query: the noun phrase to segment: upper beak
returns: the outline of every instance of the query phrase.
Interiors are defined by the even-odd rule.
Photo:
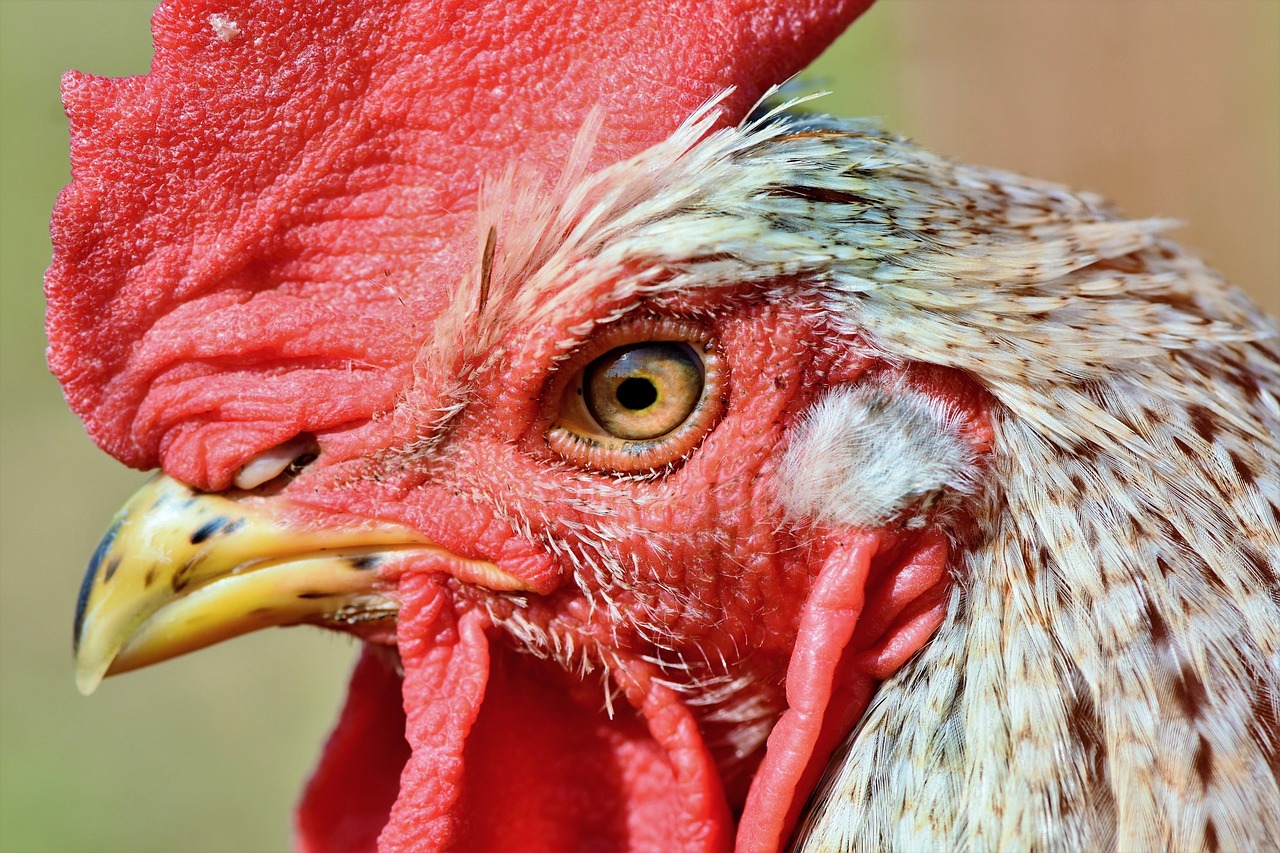
[[[90,562],[79,595],[74,629],[77,685],[82,693],[92,693],[103,677],[142,667],[265,627],[308,623],[352,630],[378,623],[392,628],[399,607],[391,589],[379,581],[378,566],[391,557],[444,551],[407,526],[382,522],[360,522],[336,528],[307,527],[284,519],[278,498],[200,493],[162,474],[134,495],[117,515]],[[520,584],[488,562],[464,560],[448,553],[449,563],[464,566],[471,579],[488,580],[496,589]]]

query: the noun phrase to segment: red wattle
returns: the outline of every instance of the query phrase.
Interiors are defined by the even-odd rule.
[[[404,715],[401,705],[401,678],[395,671],[390,650],[367,647],[362,653],[351,679],[347,702],[300,801],[295,819],[296,845],[300,853],[372,853],[399,791],[399,775],[410,755],[404,736]]]
[[[849,531],[834,535],[805,605],[786,677],[788,706],[768,738],[767,751],[750,788],[737,836],[737,851],[779,850],[794,830],[804,804],[817,785],[832,753],[864,714],[880,681],[890,676],[926,643],[945,617],[950,580],[947,574],[949,548],[946,535],[936,529],[928,529],[905,539],[881,530]]]
[[[401,579],[398,636],[404,672],[403,694],[406,734],[412,753],[399,778],[400,793],[377,845],[382,851],[459,849],[484,853],[517,849],[531,853],[587,849],[663,853],[713,853],[728,850],[734,829],[715,765],[690,712],[670,690],[645,678],[618,676],[623,690],[607,713],[603,676],[580,677],[549,661],[514,651],[482,610],[466,604],[456,607],[437,577],[411,574]]]
[[[401,606],[396,634],[404,672],[402,695],[406,718],[405,736],[413,752],[400,777],[400,792],[379,842],[379,850],[442,850],[456,845],[460,835],[458,807],[466,771],[462,754],[483,702],[489,674],[489,642],[484,632],[489,626],[487,615],[477,609],[456,613],[439,575],[408,574],[400,583]]]
[[[802,803],[816,783],[820,764],[864,709],[875,687],[868,677],[840,666],[863,608],[865,587],[871,560],[881,546],[883,537],[873,531],[840,536],[820,571],[803,611],[793,655],[787,671],[787,708],[769,736],[766,755],[751,786],[740,823],[736,849],[743,852],[779,850],[795,824]]]

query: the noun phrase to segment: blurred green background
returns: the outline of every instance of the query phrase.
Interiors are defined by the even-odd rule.
[[[56,192],[67,180],[67,134],[57,95],[57,78],[67,67],[110,76],[145,73],[150,58],[149,2],[0,0],[0,488],[0,851],[268,851],[288,848],[290,808],[338,704],[354,647],[343,638],[311,630],[271,631],[108,682],[89,700],[74,692],[70,656],[71,617],[80,572],[110,516],[144,477],[121,467],[91,446],[44,369],[40,280],[50,254],[46,222]],[[1190,223],[1178,236],[1276,313],[1280,304],[1280,3],[1269,0],[882,0],[809,74],[816,85],[836,91],[823,105],[834,113],[882,116],[888,125],[945,154],[1100,190],[1135,215],[1170,215]]]

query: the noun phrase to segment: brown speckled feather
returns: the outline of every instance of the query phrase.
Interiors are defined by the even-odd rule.
[[[893,357],[963,368],[996,397],[996,442],[978,513],[983,542],[965,556],[945,625],[917,659],[887,683],[828,771],[795,848],[799,850],[1025,849],[1030,850],[1243,850],[1280,843],[1280,712],[1280,359],[1276,325],[1198,261],[1156,235],[1168,222],[1126,222],[1096,198],[999,172],[950,164],[895,138],[836,138],[830,142],[850,164],[829,182],[850,193],[874,194],[880,235],[898,251],[850,285],[836,276],[829,302],[850,328]]]

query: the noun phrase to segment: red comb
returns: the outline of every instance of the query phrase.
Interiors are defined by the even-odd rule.
[[[483,174],[498,175],[515,160],[554,176],[587,112],[598,105],[605,116],[594,161],[597,166],[630,156],[662,138],[703,101],[732,85],[725,118],[736,122],[763,92],[809,63],[871,0],[783,2],[665,0],[535,3],[374,0],[325,2],[172,0],[155,12],[153,70],[143,78],[105,79],[69,72],[62,86],[71,126],[73,183],[60,195],[53,218],[54,259],[47,276],[49,362],[94,440],[125,463],[142,468],[158,465],[200,487],[223,488],[245,457],[296,434],[358,424],[392,405],[408,374],[408,363],[460,271],[473,256],[474,197]]]

